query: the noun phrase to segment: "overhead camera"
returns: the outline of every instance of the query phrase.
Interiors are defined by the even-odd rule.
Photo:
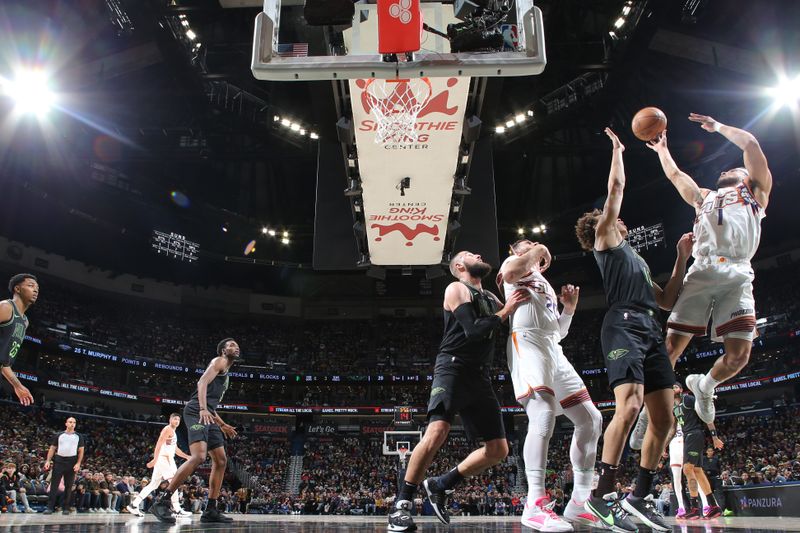
[[[505,22],[511,9],[510,0],[455,0],[454,5],[455,16],[464,22],[448,25],[447,32],[452,52],[503,51],[504,41],[500,26]]]

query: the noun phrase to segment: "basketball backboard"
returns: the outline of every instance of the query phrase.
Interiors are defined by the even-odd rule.
[[[546,64],[542,14],[540,9],[533,5],[533,0],[514,0],[514,8],[503,25],[506,47],[503,51],[453,53],[447,39],[426,31],[421,35],[421,49],[408,61],[386,61],[378,51],[378,5],[369,3],[357,3],[352,26],[341,32],[334,27],[326,37],[326,46],[310,46],[306,43],[283,42],[280,38],[297,32],[281,31],[281,0],[265,0],[263,11],[256,17],[251,68],[256,79],[279,81],[299,81],[344,79],[450,77],[520,76],[540,74]],[[432,28],[445,33],[448,24],[460,22],[455,16],[453,3],[423,1],[420,5],[423,21]],[[320,49],[325,49],[326,55],[312,55]],[[341,38],[343,46],[333,45]]]

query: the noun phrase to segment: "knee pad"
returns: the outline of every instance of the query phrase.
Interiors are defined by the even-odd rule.
[[[534,425],[536,431],[539,436],[543,438],[549,438],[552,434],[554,427],[555,414],[554,411],[548,410],[543,410],[538,413]]]

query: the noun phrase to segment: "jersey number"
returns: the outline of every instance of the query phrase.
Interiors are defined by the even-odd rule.
[[[12,344],[9,354],[10,358],[13,359],[15,358],[21,346],[18,342],[14,341]]]

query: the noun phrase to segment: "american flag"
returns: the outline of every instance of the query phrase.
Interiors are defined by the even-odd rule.
[[[278,46],[277,55],[280,57],[308,57],[308,43],[292,43],[290,44],[279,44]]]

